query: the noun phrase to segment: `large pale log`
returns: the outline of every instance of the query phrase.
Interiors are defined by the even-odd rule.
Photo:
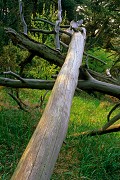
[[[56,161],[61,147],[67,131],[71,104],[75,89],[77,85],[78,78],[79,72],[79,68],[82,62],[82,58],[84,49],[85,34],[78,32],[73,35],[72,40],[70,44],[67,56],[59,74],[57,78],[50,97],[41,119],[28,145],[17,167],[15,172],[12,177],[12,180],[46,180],[50,179]]]

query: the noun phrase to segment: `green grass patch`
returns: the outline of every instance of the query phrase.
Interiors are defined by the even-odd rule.
[[[96,180],[120,180],[120,148],[119,133],[113,133],[100,136],[90,137],[85,136],[81,138],[74,139],[74,134],[83,132],[84,131],[93,130],[102,127],[106,121],[106,117],[108,113],[115,103],[109,99],[104,97],[100,100],[96,98],[92,97],[85,93],[81,92],[81,94],[75,94],[72,105],[71,110],[70,119],[67,136],[66,141],[67,143],[62,146],[57,162],[54,169],[54,172],[51,179],[54,180],[62,180],[66,179],[71,180],[81,180],[85,179]],[[0,90],[0,156],[0,180],[9,180],[15,169],[17,164],[31,137],[39,121],[44,108],[50,94],[49,92],[47,95],[41,111],[40,109],[33,109],[33,107],[39,100],[41,95],[45,93],[44,91],[32,90],[27,90],[23,89],[20,94],[21,99],[31,107],[31,111],[25,112],[19,109],[15,101],[12,100],[10,96],[8,96],[5,90]]]

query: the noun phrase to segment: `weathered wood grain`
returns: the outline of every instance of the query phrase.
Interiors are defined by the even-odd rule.
[[[70,44],[67,56],[59,74],[57,78],[50,97],[41,119],[28,145],[16,169],[16,170],[11,179],[14,180],[46,180],[50,179],[56,161],[61,147],[64,139],[66,135],[69,121],[70,111],[71,104],[75,89],[77,85],[78,78],[79,72],[79,68],[82,62],[82,58],[84,49],[85,34],[80,34],[82,33],[78,32],[74,34],[72,40]]]

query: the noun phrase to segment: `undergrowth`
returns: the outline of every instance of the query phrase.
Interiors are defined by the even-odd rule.
[[[74,134],[78,134],[84,131],[93,130],[102,127],[106,121],[106,117],[111,108],[113,107],[114,103],[110,98],[106,98],[104,97],[100,100],[85,93],[82,92],[78,94],[75,94],[72,105],[69,126],[66,140],[66,144],[63,144],[51,179],[54,180],[62,180],[66,179],[71,180],[84,180],[82,179],[91,180],[120,180],[120,149],[119,133],[113,133],[100,136],[88,137],[84,136],[74,139]],[[40,97],[44,92],[39,91],[35,90],[22,90],[20,95],[23,100],[24,98],[26,103],[31,107],[31,111],[27,112],[20,110],[15,102],[9,97],[4,89],[1,89],[0,92],[0,180],[9,180],[14,171],[17,164],[34,131],[36,126],[39,121],[46,103],[50,94],[48,93],[45,100],[45,104],[43,105],[42,109],[33,109],[33,105],[37,103]]]

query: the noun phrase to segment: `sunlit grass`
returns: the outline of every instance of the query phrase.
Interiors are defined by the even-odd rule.
[[[74,134],[83,132],[84,131],[93,130],[102,127],[107,120],[106,117],[108,113],[114,104],[115,103],[104,97],[100,100],[96,98],[92,97],[85,93],[81,92],[81,94],[75,94],[72,105],[69,126],[66,140],[66,144],[63,145],[52,176],[51,180],[62,180],[66,179],[71,180],[81,180],[85,179],[96,180],[119,180],[120,168],[120,148],[119,133],[113,133],[100,136],[90,137],[85,137],[74,139]],[[33,109],[33,105],[39,102],[40,96],[45,93],[42,91],[23,90],[20,94],[21,99],[31,107],[31,111],[27,112],[20,110],[15,102],[8,96],[4,90],[0,92],[0,156],[0,180],[9,180],[21,156],[41,117],[41,113],[40,109]],[[42,108],[43,110],[50,94],[48,93]]]
[[[72,104],[70,120],[69,125],[67,137],[71,137],[66,140],[67,144],[63,145],[57,161],[52,179],[53,180],[61,179],[62,180],[66,179],[71,180],[71,179],[76,180],[90,179],[91,180],[119,180],[120,176],[120,149],[119,133],[114,133],[100,136],[90,137],[83,136],[76,139],[74,139],[74,134],[76,134],[85,131],[97,129],[102,127],[106,121],[106,117],[113,104],[108,101],[104,99],[99,100],[83,93],[81,96],[75,96]]]

